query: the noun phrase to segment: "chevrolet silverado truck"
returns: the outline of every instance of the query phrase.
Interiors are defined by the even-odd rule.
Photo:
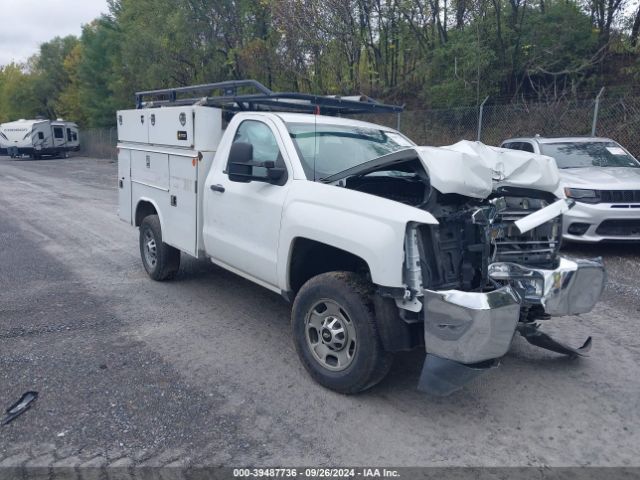
[[[381,104],[370,99],[273,92],[257,82],[248,80],[136,93],[137,108],[117,112],[118,136],[119,217],[139,229],[139,244],[143,267],[152,279],[160,281],[174,278],[179,269],[181,253],[205,259],[279,294],[292,304],[291,327],[295,347],[304,366],[317,383],[341,393],[359,393],[385,378],[396,352],[423,348],[426,354],[418,388],[435,394],[448,395],[496,364],[508,351],[516,332],[532,344],[570,356],[584,355],[592,343],[590,338],[578,349],[553,340],[538,327],[552,317],[588,313],[600,297],[606,280],[602,261],[564,258],[559,252],[562,232],[561,218],[574,204],[561,193],[557,167],[553,158],[465,141],[444,148],[418,146],[396,129],[343,117],[348,114],[399,113],[403,107]]]

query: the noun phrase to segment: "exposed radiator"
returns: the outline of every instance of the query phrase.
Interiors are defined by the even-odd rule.
[[[499,213],[495,223],[502,224],[501,232],[495,240],[496,251],[495,249],[494,261],[514,262],[519,264],[547,268],[555,268],[561,241],[562,223],[561,216],[521,235],[513,222],[534,212],[548,205],[544,200],[518,197],[507,197],[507,209]]]

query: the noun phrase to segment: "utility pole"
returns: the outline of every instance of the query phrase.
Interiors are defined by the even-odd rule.
[[[606,87],[602,87],[599,92],[595,100],[595,104],[594,113],[591,132],[591,137],[595,136],[598,116],[599,110],[600,98]]]
[[[487,96],[481,104],[479,108],[478,126],[477,131],[477,141],[481,141],[481,136],[483,117],[483,112],[484,106],[486,102],[489,98],[489,96]]]

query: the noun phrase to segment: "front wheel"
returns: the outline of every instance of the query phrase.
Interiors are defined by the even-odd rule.
[[[314,277],[304,284],[295,299],[292,312],[292,328],[296,349],[304,366],[313,378],[323,386],[341,393],[352,394],[368,389],[383,379],[391,367],[393,355],[384,350],[378,332],[371,300],[371,284],[355,273],[349,272],[329,272]]]
[[[179,269],[180,263],[180,251],[162,241],[162,233],[158,215],[150,215],[144,218],[140,226],[139,236],[140,250],[143,265],[149,276],[153,279],[159,281],[167,280],[173,278]]]

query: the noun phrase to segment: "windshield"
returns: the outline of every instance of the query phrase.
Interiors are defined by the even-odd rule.
[[[305,173],[309,179],[318,180],[367,162],[384,155],[414,146],[407,138],[398,133],[368,127],[305,123],[288,123],[287,127],[301,158]]]
[[[640,163],[625,150],[614,142],[568,142],[564,143],[541,144],[541,153],[555,158],[558,168],[564,168],[601,167],[640,167]]]

